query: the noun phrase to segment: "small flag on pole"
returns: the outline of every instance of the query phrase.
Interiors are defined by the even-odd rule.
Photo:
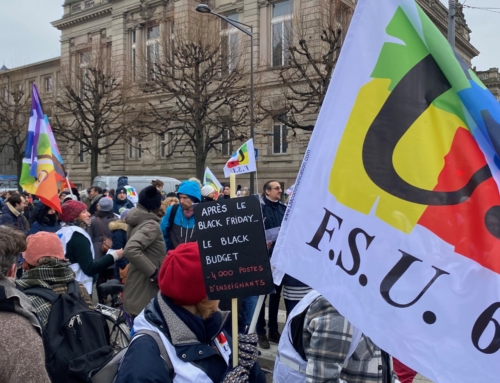
[[[215,201],[217,199],[221,189],[222,189],[222,186],[218,180],[208,167],[205,169],[203,184],[205,185],[209,185],[213,187],[215,191],[215,195],[214,197]]]
[[[224,174],[227,179],[231,173],[240,174],[247,173],[256,171],[256,164],[254,147],[253,143],[253,139],[250,139],[241,146],[232,156],[228,161],[224,167]]]
[[[35,84],[33,84],[32,97],[32,101],[25,153],[20,180],[20,185],[29,193],[37,195],[40,198],[41,202],[57,211],[61,213],[61,208],[58,193],[57,182],[65,179],[66,175],[64,170],[62,158],[59,151],[47,117],[43,112],[41,103],[37,89]]]

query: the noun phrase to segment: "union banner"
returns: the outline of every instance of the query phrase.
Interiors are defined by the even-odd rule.
[[[458,54],[453,51],[442,34],[413,0],[360,0],[358,4],[338,63],[302,165],[271,261],[277,283],[283,273],[292,275],[325,295],[336,308],[383,349],[435,382],[492,382],[500,376],[500,199],[500,105]]]

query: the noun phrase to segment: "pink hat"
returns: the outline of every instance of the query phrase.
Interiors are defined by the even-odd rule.
[[[51,257],[64,260],[65,256],[62,243],[57,234],[53,233],[40,231],[40,232],[28,236],[26,241],[27,247],[26,251],[23,253],[23,257],[28,264],[32,266],[38,266],[38,260],[43,257]]]

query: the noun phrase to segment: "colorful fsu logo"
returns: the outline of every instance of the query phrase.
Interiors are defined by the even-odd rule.
[[[249,158],[248,153],[247,142],[240,147],[238,151],[236,151],[228,161],[226,166],[230,169],[239,166],[245,165],[249,165]]]
[[[499,190],[476,138],[480,137],[500,154],[500,105],[469,68],[463,65],[461,69],[447,74],[447,68],[458,68],[450,64],[455,58],[443,48],[441,57],[432,56],[403,11],[399,9],[387,27],[387,33],[405,43],[385,43],[372,74],[372,80],[361,88],[344,133],[330,175],[329,190],[341,204],[365,214],[373,213],[382,221],[406,233],[411,233],[417,224],[424,227],[454,247],[455,251],[500,274],[500,203]],[[425,27],[430,21],[425,17],[421,17],[427,41],[437,44],[443,43],[442,39],[434,39],[429,34],[438,33],[436,28]],[[451,76],[460,79],[452,84],[447,80]],[[500,163],[495,154],[494,163]]]

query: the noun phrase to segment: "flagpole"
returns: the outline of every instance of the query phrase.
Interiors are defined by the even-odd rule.
[[[236,367],[238,364],[238,308],[238,302],[237,298],[232,298],[231,301],[232,326],[232,331],[233,353],[232,351],[233,357],[233,367]],[[233,172],[230,175],[230,198],[236,198],[236,176]]]
[[[72,191],[71,184],[69,180],[69,172],[66,172],[66,180],[68,188],[70,192],[71,197],[73,197],[74,196]]]

